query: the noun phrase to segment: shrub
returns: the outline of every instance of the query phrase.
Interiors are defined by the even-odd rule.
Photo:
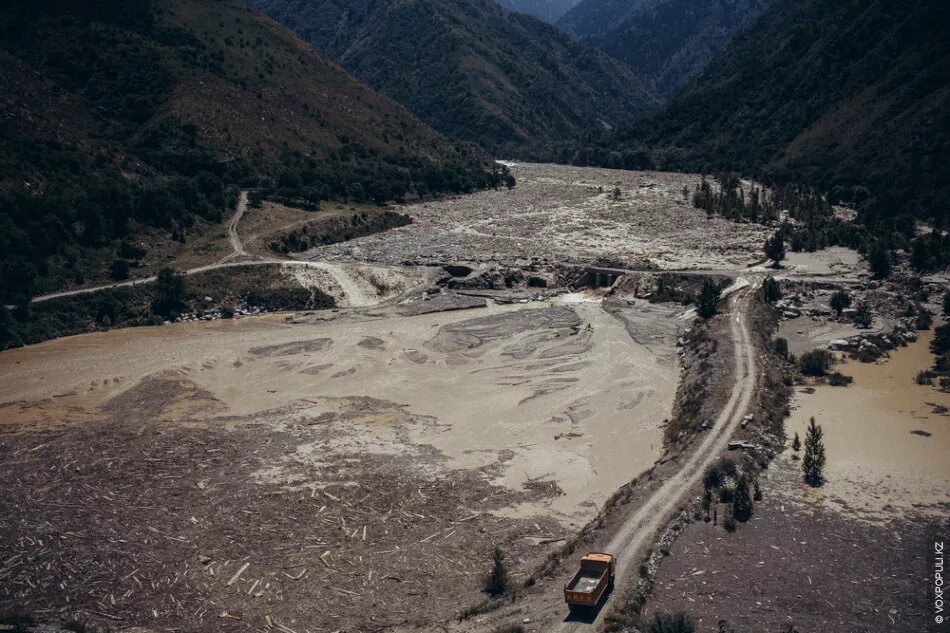
[[[832,294],[830,301],[830,305],[840,319],[840,317],[844,309],[851,307],[851,297],[845,290],[839,290]]]
[[[775,351],[778,355],[784,359],[788,359],[788,351],[789,351],[787,339],[780,337],[775,339],[774,343],[774,347]]]
[[[697,312],[701,318],[708,319],[716,315],[718,311],[718,305],[721,295],[721,290],[718,284],[710,279],[706,279],[703,284],[697,303]]]
[[[152,305],[152,311],[157,315],[170,317],[182,310],[185,293],[185,283],[183,275],[168,268],[164,268],[159,271],[155,285],[155,299]]]
[[[15,633],[26,633],[36,622],[34,618],[18,607],[12,611],[0,613],[0,624],[7,626]]]
[[[723,526],[726,530],[728,532],[732,533],[736,531],[737,527],[737,523],[735,518],[729,515],[723,522]]]
[[[764,252],[767,258],[773,261],[772,267],[776,268],[780,268],[780,262],[785,259],[786,251],[786,247],[780,232],[776,232],[775,234],[767,239],[764,245]]]
[[[734,476],[738,469],[734,460],[728,457],[722,457],[707,469],[704,479],[704,486],[709,489],[721,487],[728,478]]]
[[[722,486],[719,490],[719,501],[722,503],[733,503],[735,496],[735,488],[732,486]]]
[[[773,278],[770,276],[765,279],[762,288],[762,299],[767,303],[772,304],[782,298],[782,294],[780,284]]]
[[[839,372],[834,372],[828,376],[828,384],[832,386],[847,386],[853,382],[853,377],[844,375]]]
[[[886,278],[890,275],[891,269],[890,258],[888,253],[881,245],[875,245],[868,255],[868,260],[869,266],[875,278],[880,279]]]
[[[942,355],[950,351],[950,323],[939,326],[934,330],[935,336],[931,343],[931,351],[937,355]]]
[[[655,615],[648,625],[646,631],[649,633],[695,633],[695,626],[691,618],[681,613],[672,615],[666,614],[659,614]]]
[[[818,349],[802,354],[799,360],[799,366],[801,373],[807,376],[824,376],[834,364],[834,357],[829,351],[822,349]]]
[[[744,522],[748,521],[751,517],[753,513],[753,500],[750,492],[750,488],[748,478],[744,475],[740,475],[737,481],[733,497],[732,515],[737,521]]]
[[[493,556],[493,564],[486,583],[485,592],[494,595],[499,595],[507,591],[509,584],[507,569],[504,562],[504,558],[500,548],[496,547]]]
[[[130,271],[128,262],[122,259],[115,259],[110,266],[110,278],[115,281],[128,280]]]
[[[870,307],[866,301],[862,301],[858,305],[853,318],[855,324],[862,328],[870,328],[873,322],[873,314],[871,311]]]
[[[918,373],[915,378],[915,382],[919,385],[933,385],[935,374],[931,371],[927,371],[925,370]]]
[[[883,355],[883,351],[875,345],[860,347],[858,351],[853,353],[852,356],[861,362],[866,363],[874,362]]]

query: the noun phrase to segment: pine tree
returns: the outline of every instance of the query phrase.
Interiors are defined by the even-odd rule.
[[[163,268],[159,271],[155,284],[156,296],[152,305],[152,310],[155,314],[167,317],[172,316],[183,308],[183,304],[185,293],[185,284],[183,275],[168,268]]]
[[[840,318],[843,310],[851,306],[851,297],[845,290],[839,290],[832,294],[830,301],[830,305],[835,312],[838,318]]]
[[[780,337],[775,339],[774,344],[774,348],[776,353],[782,358],[787,360],[789,355],[788,342],[785,338]]]
[[[926,242],[921,239],[913,241],[911,260],[911,266],[919,273],[925,272],[929,268],[930,262],[930,254]]]
[[[946,291],[948,292],[944,295],[943,302],[943,312],[945,316],[950,316],[950,291]]]
[[[869,328],[873,323],[873,315],[867,302],[863,301],[858,304],[854,317],[855,324],[863,328]]]
[[[706,279],[703,284],[702,289],[697,304],[697,311],[700,317],[704,319],[708,319],[718,313],[718,304],[721,294],[721,290],[719,286],[710,279]]]
[[[780,266],[780,262],[785,259],[786,249],[783,238],[780,233],[776,232],[774,235],[767,239],[764,245],[764,250],[766,257],[773,261],[773,267],[777,268]]]
[[[821,426],[817,426],[812,416],[806,433],[805,450],[802,465],[805,483],[813,487],[820,487],[824,481],[823,470],[826,462],[825,451],[822,439],[823,433]]]
[[[797,453],[801,448],[801,443],[800,438],[798,432],[795,432],[792,444],[793,451]]]
[[[868,256],[868,260],[869,266],[875,278],[880,279],[888,277],[891,271],[890,259],[886,250],[881,245],[875,245],[871,250]]]
[[[486,584],[485,592],[495,596],[504,593],[508,587],[508,578],[507,569],[504,562],[504,558],[500,548],[496,547],[493,556],[493,565]]]
[[[779,283],[773,278],[770,276],[765,279],[762,288],[762,299],[767,303],[774,303],[783,297]]]
[[[737,520],[741,522],[746,522],[751,518],[753,511],[753,500],[750,492],[750,488],[748,478],[744,475],[740,475],[737,480],[734,495],[732,507],[732,516]]]

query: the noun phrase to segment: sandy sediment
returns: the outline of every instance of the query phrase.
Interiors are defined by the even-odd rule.
[[[314,249],[303,256],[308,258],[398,264],[402,262],[437,263],[447,262],[506,263],[538,261],[588,263],[605,260],[641,265],[648,262],[667,269],[737,269],[754,262],[770,229],[752,224],[737,224],[718,218],[707,218],[706,213],[693,207],[682,190],[692,191],[699,182],[699,175],[611,170],[558,165],[518,163],[511,168],[519,183],[514,190],[485,191],[455,199],[407,205],[398,210],[413,217],[413,224],[383,233]],[[614,199],[614,188],[621,190],[619,198]]]

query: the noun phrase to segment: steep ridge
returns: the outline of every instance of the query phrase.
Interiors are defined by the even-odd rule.
[[[553,24],[577,4],[577,0],[498,0],[501,5],[511,11],[527,14],[535,17],[549,24]]]
[[[559,27],[616,58],[624,61],[644,76],[661,95],[671,95],[702,70],[714,55],[724,48],[732,38],[766,10],[773,0],[641,0],[620,4],[611,0],[585,0],[557,23]]]
[[[603,156],[637,147],[650,154],[651,164],[662,169],[705,171],[730,169],[774,179],[808,183],[833,193],[833,198],[860,205],[867,220],[906,212],[919,217],[945,216],[950,203],[950,163],[946,159],[950,126],[950,6],[937,0],[918,0],[896,4],[880,0],[851,0],[829,3],[818,0],[780,0],[717,57],[697,80],[655,117],[594,143],[587,152]]]
[[[404,105],[435,128],[452,137],[472,141],[496,151],[560,139],[636,119],[655,110],[658,101],[640,77],[623,64],[595,50],[582,45],[532,17],[507,11],[493,0],[315,0],[247,0],[249,4],[298,32],[301,36],[364,81]]]
[[[0,8],[0,198],[0,292],[5,303],[19,302],[30,294],[102,277],[114,257],[141,258],[140,246],[129,245],[129,238],[143,227],[155,227],[181,240],[221,221],[223,212],[235,202],[237,185],[270,187],[312,200],[343,198],[359,201],[384,200],[441,191],[467,191],[486,183],[485,156],[467,147],[454,145],[401,107],[355,80],[333,62],[315,53],[288,30],[237,3],[192,0],[69,2],[62,0],[39,0],[29,3],[9,3]]]

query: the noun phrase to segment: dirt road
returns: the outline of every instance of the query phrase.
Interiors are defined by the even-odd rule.
[[[277,264],[292,266],[300,266],[325,270],[341,288],[346,296],[349,307],[357,307],[370,305],[374,302],[366,294],[352,276],[340,265],[314,261],[293,260],[263,257],[251,254],[246,249],[239,235],[238,226],[247,209],[248,201],[248,191],[242,191],[234,213],[228,222],[228,234],[232,252],[223,258],[214,263],[185,270],[183,275],[191,275],[225,268]],[[112,288],[127,287],[156,282],[157,276],[150,276],[115,283],[47,294],[34,297],[31,302],[38,303],[59,298],[93,293]]]
[[[727,448],[728,442],[740,424],[753,398],[759,373],[756,361],[756,354],[746,322],[746,308],[761,284],[761,275],[749,278],[739,277],[731,288],[728,299],[730,327],[736,361],[736,378],[729,399],[713,425],[676,474],[670,477],[640,506],[623,522],[609,541],[600,548],[617,556],[617,586],[630,586],[637,577],[638,567],[664,527],[696,491],[705,471]],[[502,610],[498,615],[470,628],[464,625],[458,630],[489,631],[500,625],[517,622],[526,616],[535,626],[545,624],[537,630],[562,632],[593,632],[601,629],[610,605],[604,606],[593,621],[564,620],[567,610],[560,595],[560,586],[555,582],[544,591]]]
[[[299,261],[294,263],[305,265],[326,271],[336,282],[340,287],[346,297],[348,303],[348,307],[361,307],[372,305],[373,301],[366,294],[358,283],[341,265],[327,262],[313,261]]]
[[[658,532],[679,509],[696,487],[706,470],[727,447],[728,441],[739,426],[753,397],[757,381],[755,350],[751,342],[744,311],[747,302],[754,299],[754,292],[759,283],[755,281],[734,294],[730,301],[731,331],[736,359],[736,380],[729,400],[710,431],[676,475],[667,480],[644,505],[631,515],[610,541],[605,549],[618,557],[617,574],[618,586],[636,577],[637,567],[653,543]],[[565,621],[553,630],[561,632],[593,630],[600,626],[607,608],[603,608],[593,624]]]
[[[222,261],[242,256],[250,256],[241,240],[237,229],[240,221],[246,211],[248,202],[248,191],[241,191],[235,212],[232,216],[228,223],[228,230],[229,240],[233,252],[223,259]]]

